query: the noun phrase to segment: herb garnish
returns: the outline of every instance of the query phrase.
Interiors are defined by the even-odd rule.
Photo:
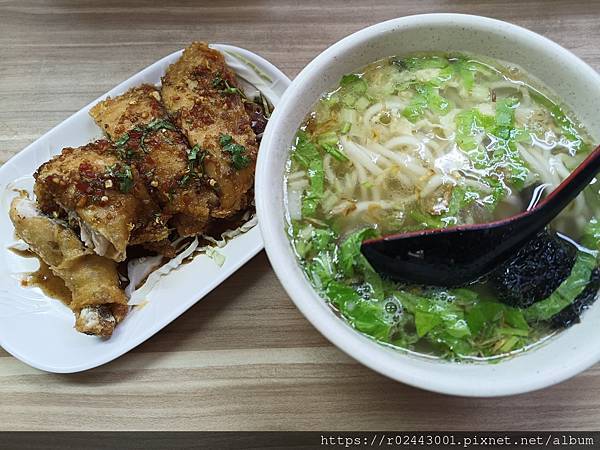
[[[122,147],[123,146],[128,142],[130,137],[128,133],[124,133],[119,139],[115,141],[115,145],[118,147]]]
[[[165,119],[161,118],[157,118],[152,121],[144,127],[144,131],[148,132],[161,130],[162,129],[166,129],[175,131],[177,129],[176,128],[172,123]]]
[[[206,156],[206,152],[201,149],[199,145],[195,145],[195,146],[188,150],[187,149],[188,168],[187,172],[184,174],[178,182],[179,186],[184,187],[188,185],[193,178],[200,178],[201,175],[196,170],[201,167]]]
[[[233,165],[235,169],[239,170],[244,168],[248,166],[251,160],[244,154],[246,152],[246,148],[243,146],[234,142],[231,135],[224,134],[220,134],[219,143],[223,151],[230,153]]]
[[[142,134],[139,141],[139,146],[145,153],[149,153],[145,145],[145,139],[150,132],[158,131],[162,129],[166,129],[176,131],[176,127],[169,121],[163,118],[157,118],[144,126],[138,125],[131,130]],[[126,160],[131,159],[135,156],[135,150],[128,146],[131,137],[129,133],[126,132],[114,142],[116,148],[116,152],[120,159]]]
[[[139,144],[141,149],[146,153],[149,153],[145,145],[145,139],[150,132],[158,131],[164,129],[176,131],[176,127],[172,123],[167,120],[163,118],[157,118],[152,121],[144,126],[137,126],[133,128],[133,130],[142,133]]]
[[[125,160],[132,159],[135,155],[134,150],[130,147],[128,145],[130,139],[130,135],[126,132],[118,139],[114,143],[116,148],[116,152],[120,159],[127,159]]]
[[[225,95],[238,94],[242,95],[241,91],[238,88],[230,86],[227,80],[223,79],[220,73],[213,78],[212,85],[215,88],[217,88],[219,93]]]
[[[128,193],[132,188],[134,183],[132,171],[130,166],[126,164],[121,164],[117,163],[106,168],[106,174],[110,177],[114,178],[118,182],[119,190],[123,193]]]
[[[188,167],[189,171],[191,171],[198,167],[202,166],[205,156],[206,158],[206,152],[202,150],[198,144],[187,151],[188,155]]]
[[[125,147],[121,146],[123,147],[116,147],[116,151],[119,158],[125,160],[129,160],[134,158],[135,157],[135,153],[133,149],[129,147]]]
[[[182,187],[183,187],[187,186],[195,174],[192,172],[186,172],[178,182],[178,184]]]

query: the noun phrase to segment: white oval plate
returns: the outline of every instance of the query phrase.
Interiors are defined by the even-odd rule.
[[[48,298],[37,288],[26,288],[19,285],[22,274],[37,269],[37,260],[19,256],[7,248],[15,242],[14,229],[8,217],[12,187],[30,188],[33,182],[32,173],[43,163],[68,146],[77,147],[102,136],[101,131],[88,114],[89,109],[100,100],[121,94],[131,87],[144,83],[158,84],[167,67],[179,58],[181,50],[160,60],[133,76],[82,109],[48,132],[16,155],[0,168],[0,259],[3,269],[0,273],[0,346],[20,360],[36,368],[50,372],[65,373],[83,371],[111,361],[143,342],[167,325],[215,288],[264,247],[258,226],[230,240],[219,252],[225,256],[225,263],[220,267],[205,254],[198,254],[191,263],[182,266],[163,277],[152,289],[143,308],[134,308],[108,341],[79,333],[73,328],[74,318],[72,312],[58,300]],[[210,46],[224,53],[228,65],[242,78],[254,77],[254,85],[275,105],[291,81],[280,70],[256,54],[234,46],[215,44]]]

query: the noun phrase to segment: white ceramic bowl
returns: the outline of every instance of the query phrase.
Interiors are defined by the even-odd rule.
[[[346,353],[367,366],[389,377],[414,386],[443,393],[466,396],[496,396],[522,393],[555,384],[580,372],[600,360],[600,303],[587,311],[583,321],[536,348],[495,364],[483,363],[454,363],[420,357],[383,346],[360,334],[335,315],[327,304],[315,292],[299,268],[284,229],[283,176],[290,145],[298,127],[321,93],[334,87],[342,75],[384,57],[422,51],[462,51],[482,55],[517,64],[539,79],[573,110],[590,131],[595,140],[600,139],[600,76],[590,67],[571,53],[548,39],[515,25],[483,17],[452,14],[432,14],[405,17],[384,22],[359,31],[336,43],[313,60],[295,79],[276,108],[264,135],[257,166],[256,193],[258,214],[268,256],[276,273],[287,292],[306,318],[327,338]]]

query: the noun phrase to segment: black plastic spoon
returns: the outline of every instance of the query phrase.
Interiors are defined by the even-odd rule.
[[[600,145],[555,189],[534,208],[508,218],[492,222],[427,230],[389,235],[364,241],[360,250],[376,271],[395,280],[422,284],[452,287],[464,285],[474,281],[490,272],[504,262],[562,211],[593,179],[600,169]]]

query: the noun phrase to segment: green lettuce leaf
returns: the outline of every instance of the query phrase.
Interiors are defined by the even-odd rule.
[[[310,188],[303,197],[301,210],[304,217],[314,215],[319,205],[323,195],[324,189],[324,172],[322,160],[315,160],[311,162],[308,171],[308,175],[310,184]]]
[[[459,147],[465,152],[476,168],[482,169],[488,167],[489,163],[489,158],[484,148],[478,144],[475,138],[478,135],[491,129],[495,123],[493,117],[481,114],[477,109],[472,109],[461,112],[455,117],[456,129],[456,141]]]
[[[367,81],[357,74],[345,74],[340,81],[340,88],[332,94],[321,100],[321,103],[325,103],[330,107],[341,103],[348,107],[353,107],[357,100],[366,93],[368,86]]]
[[[342,76],[339,85],[347,91],[357,95],[361,95],[365,93],[368,87],[367,82],[363,78],[356,74],[349,74]]]
[[[475,75],[479,69],[479,65],[472,61],[468,60],[464,58],[458,58],[453,61],[451,65],[455,73],[462,82],[465,89],[469,91],[473,88],[475,81]]]
[[[375,338],[385,342],[389,341],[395,322],[391,316],[385,312],[385,303],[364,299],[358,294],[355,289],[351,287],[336,281],[331,281],[323,291],[329,300],[340,312],[354,328]]]
[[[362,257],[360,250],[361,245],[364,240],[376,237],[378,234],[374,228],[364,228],[349,235],[340,246],[340,266],[342,271],[345,275],[350,277],[354,276],[354,268],[361,263],[357,261]]]
[[[416,94],[411,100],[407,107],[402,111],[402,115],[411,121],[414,122],[421,118],[427,109],[442,115],[446,114],[451,108],[451,106],[448,100],[440,95],[437,87],[431,84],[424,83],[415,85]]]
[[[372,228],[364,228],[349,235],[340,246],[339,262],[339,266],[343,274],[347,277],[353,277],[360,275],[371,292],[371,298],[383,299],[385,294],[384,289],[384,283],[380,276],[372,267],[360,251],[361,244],[366,239],[376,237],[378,234],[376,230]]]
[[[587,253],[579,252],[571,273],[549,297],[538,302],[523,310],[525,317],[529,322],[536,321],[546,321],[572,303],[575,299],[585,288],[589,281],[591,273],[596,265],[596,257]]]
[[[335,278],[337,273],[336,266],[336,249],[334,248],[333,250],[321,251],[311,258],[309,262],[305,263],[304,268],[305,272],[315,286],[320,289],[326,288]]]
[[[308,169],[313,160],[321,159],[321,156],[315,144],[311,142],[310,138],[306,132],[301,130],[296,134],[295,147],[291,157],[304,169]]]
[[[591,250],[600,251],[600,221],[594,216],[585,226],[581,240],[581,244]]]
[[[522,130],[515,128],[514,109],[518,102],[513,97],[497,100],[495,116],[484,115],[476,109],[464,111],[457,115],[455,119],[457,130],[456,141],[460,148],[465,152],[476,168],[483,169],[493,166],[506,168],[508,173],[508,181],[518,188],[524,184],[529,172],[516,147],[516,142],[530,138]],[[488,155],[487,149],[480,145],[475,138],[483,132],[492,137],[493,144],[492,155]],[[503,190],[495,192],[494,206],[498,198],[503,198],[504,194]]]
[[[314,143],[310,139],[307,133],[300,130],[297,134],[295,147],[292,156],[297,163],[307,171],[310,187],[302,199],[302,213],[305,217],[314,215],[320,203],[324,190],[324,173],[322,157]]]
[[[453,347],[457,345],[457,339],[465,338],[471,334],[464,316],[464,310],[458,305],[451,301],[440,298],[432,298],[418,295],[405,291],[399,291],[395,294],[405,309],[414,315],[415,319],[415,325],[418,336],[422,337],[430,335],[435,343],[447,343],[449,348]]]
[[[495,124],[491,134],[497,138],[494,147],[492,161],[496,166],[502,166],[507,168],[509,173],[509,182],[519,188],[522,187],[528,175],[529,171],[517,150],[516,143],[517,138],[522,139],[522,131],[515,129],[515,109],[518,104],[518,100],[514,98],[499,99],[496,103]]]

